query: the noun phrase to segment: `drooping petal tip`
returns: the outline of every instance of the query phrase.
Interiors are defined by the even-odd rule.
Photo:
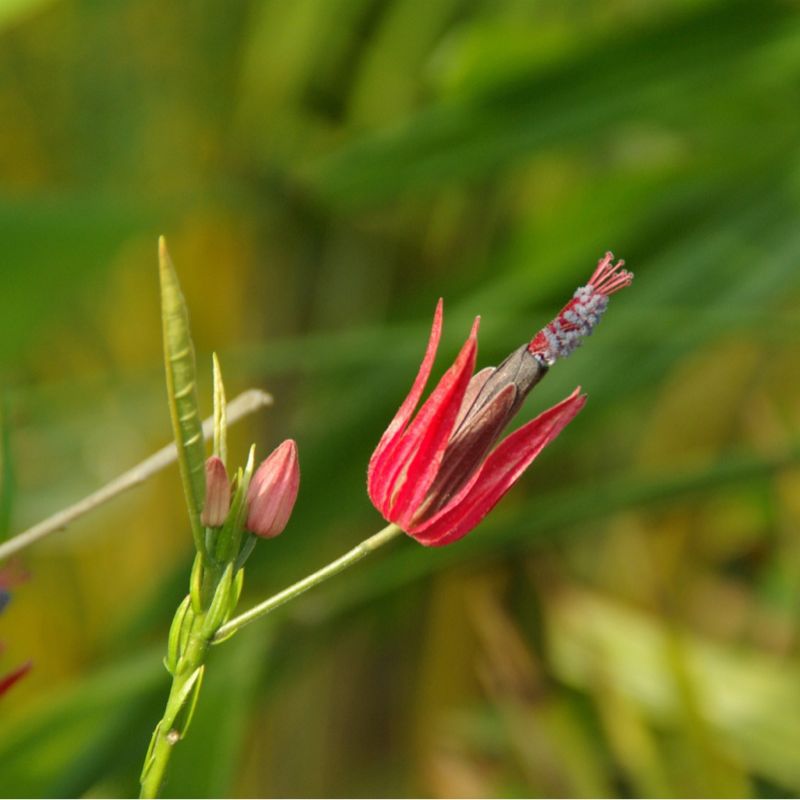
[[[444,374],[396,443],[383,474],[384,486],[382,512],[386,518],[405,528],[409,525],[418,505],[422,502],[438,471],[462,403],[463,398],[473,373],[477,352],[477,333],[480,319],[476,317],[469,336],[452,365]]]
[[[368,493],[374,504],[380,508],[385,501],[382,490],[385,483],[382,479],[385,465],[390,461],[393,449],[406,427],[421,397],[428,380],[435,358],[441,336],[443,317],[443,299],[439,298],[436,307],[427,345],[421,364],[410,391],[386,429],[372,455],[368,467]]]
[[[493,450],[470,480],[461,490],[443,509],[408,532],[414,538],[421,543],[430,546],[441,546],[458,540],[471,531],[492,509],[512,487],[545,447],[557,438],[561,432],[580,411],[586,402],[586,395],[581,395],[579,386],[572,394],[509,435]]]

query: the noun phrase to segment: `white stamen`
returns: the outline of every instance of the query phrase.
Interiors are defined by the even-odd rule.
[[[608,305],[608,297],[594,290],[593,285],[578,287],[573,296],[577,302],[547,326],[543,330],[548,343],[547,359],[551,363],[560,358],[565,358],[580,346],[583,339],[591,335],[600,320]]]

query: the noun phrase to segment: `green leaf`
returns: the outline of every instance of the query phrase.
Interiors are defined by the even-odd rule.
[[[196,615],[202,614],[203,606],[203,594],[202,590],[204,575],[202,556],[198,553],[193,563],[190,578],[190,594],[193,609]]]
[[[223,623],[229,614],[231,602],[231,590],[233,579],[233,563],[229,563],[226,568],[216,588],[215,593],[203,624],[203,634],[210,639],[216,631]]]
[[[213,436],[213,451],[227,466],[227,422],[226,395],[219,362],[217,354],[213,352],[212,357],[213,385],[213,417],[214,421]]]
[[[218,534],[215,557],[219,563],[225,563],[234,554],[238,554],[240,540],[247,513],[247,493],[254,468],[255,445],[252,445],[248,456],[248,460],[244,469],[239,469],[237,487],[231,502],[231,508],[226,521]]]
[[[174,674],[183,648],[182,643],[184,636],[185,622],[191,606],[191,596],[187,595],[179,606],[173,619],[170,629],[168,639],[167,657],[165,661],[165,666],[170,673]]]
[[[177,715],[174,726],[182,738],[188,729],[191,723],[197,703],[205,671],[205,664],[197,668],[184,685],[179,696],[180,710]]]
[[[154,752],[156,743],[158,740],[163,722],[161,719],[157,724],[152,734],[144,760],[143,767],[140,776],[140,783],[143,783],[153,764],[154,760]]]
[[[231,590],[227,617],[230,618],[236,609],[241,595],[244,579],[244,568],[238,568],[235,574]]]
[[[159,243],[160,277],[165,366],[169,406],[175,440],[178,451],[178,461],[193,535],[198,552],[205,556],[203,540],[203,529],[200,520],[205,494],[204,460],[205,456],[203,437],[197,398],[195,354],[189,324],[188,313],[175,270],[166,247],[166,241],[161,236]]]

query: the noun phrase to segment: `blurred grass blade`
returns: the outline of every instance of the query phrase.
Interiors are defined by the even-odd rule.
[[[213,352],[212,359],[213,381],[213,418],[214,422],[213,441],[213,451],[227,467],[227,419],[226,396],[219,361],[217,354]]]
[[[14,473],[10,446],[11,442],[10,431],[8,394],[4,391],[0,396],[0,543],[8,537],[10,531],[14,486]]]
[[[15,23],[24,21],[26,17],[33,14],[40,9],[48,5],[53,4],[54,0],[0,0],[0,30]]]
[[[746,647],[720,645],[681,630],[679,637],[694,691],[703,699],[703,721],[715,734],[714,746],[736,754],[741,762],[796,792],[800,787],[800,764],[796,757],[796,746],[800,736],[800,691],[796,678],[796,664]],[[675,634],[661,620],[601,596],[572,590],[560,592],[549,601],[551,648],[556,675],[570,685],[588,688],[602,675],[614,692],[621,694],[652,719],[660,722],[685,720],[680,681],[676,681],[670,657],[671,639]],[[727,792],[715,796],[749,796],[750,792]]]
[[[72,797],[84,795],[119,755],[119,751],[146,747],[146,732],[138,742],[132,726],[138,730],[140,713],[150,714],[149,703],[153,692],[163,686],[165,674],[160,666],[160,646],[123,660],[67,685],[62,689],[49,692],[18,713],[4,714],[0,734],[0,797]]]
[[[588,130],[596,138],[625,122],[647,119],[653,124],[674,124],[677,113],[688,128],[717,123],[718,117],[702,113],[711,101],[721,106],[747,92],[764,93],[757,80],[769,80],[769,73],[750,66],[761,58],[761,49],[790,28],[791,10],[787,4],[771,0],[757,4],[729,0],[725,2],[700,3],[657,24],[622,30],[614,29],[608,37],[547,68],[523,65],[513,75],[492,80],[438,101],[391,128],[370,132],[302,169],[313,188],[328,201],[347,210],[392,201],[404,194],[440,188],[443,184],[481,178],[537,151],[585,142]],[[697,75],[710,70],[720,79],[698,82]],[[727,91],[730,81],[740,80],[738,96]],[[647,64],[632,81],[631,64]],[[665,101],[679,98],[679,104]]]
[[[174,435],[178,452],[178,461],[193,535],[198,552],[205,555],[200,517],[203,507],[205,491],[204,467],[205,455],[196,388],[196,363],[187,310],[174,267],[166,247],[165,239],[161,237],[159,242],[160,279],[165,363],[168,399]]]

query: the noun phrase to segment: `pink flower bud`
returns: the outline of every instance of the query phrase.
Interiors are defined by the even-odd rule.
[[[298,491],[300,478],[299,464],[296,443],[292,440],[286,440],[273,451],[261,464],[252,478],[247,495],[248,513],[246,528],[253,533],[264,538],[272,538],[281,533],[287,524],[295,503]]]
[[[229,512],[231,500],[231,491],[230,484],[225,466],[221,459],[217,456],[212,456],[207,459],[205,464],[206,482],[206,495],[204,507],[201,516],[201,523],[208,527],[216,527],[223,524]]]

